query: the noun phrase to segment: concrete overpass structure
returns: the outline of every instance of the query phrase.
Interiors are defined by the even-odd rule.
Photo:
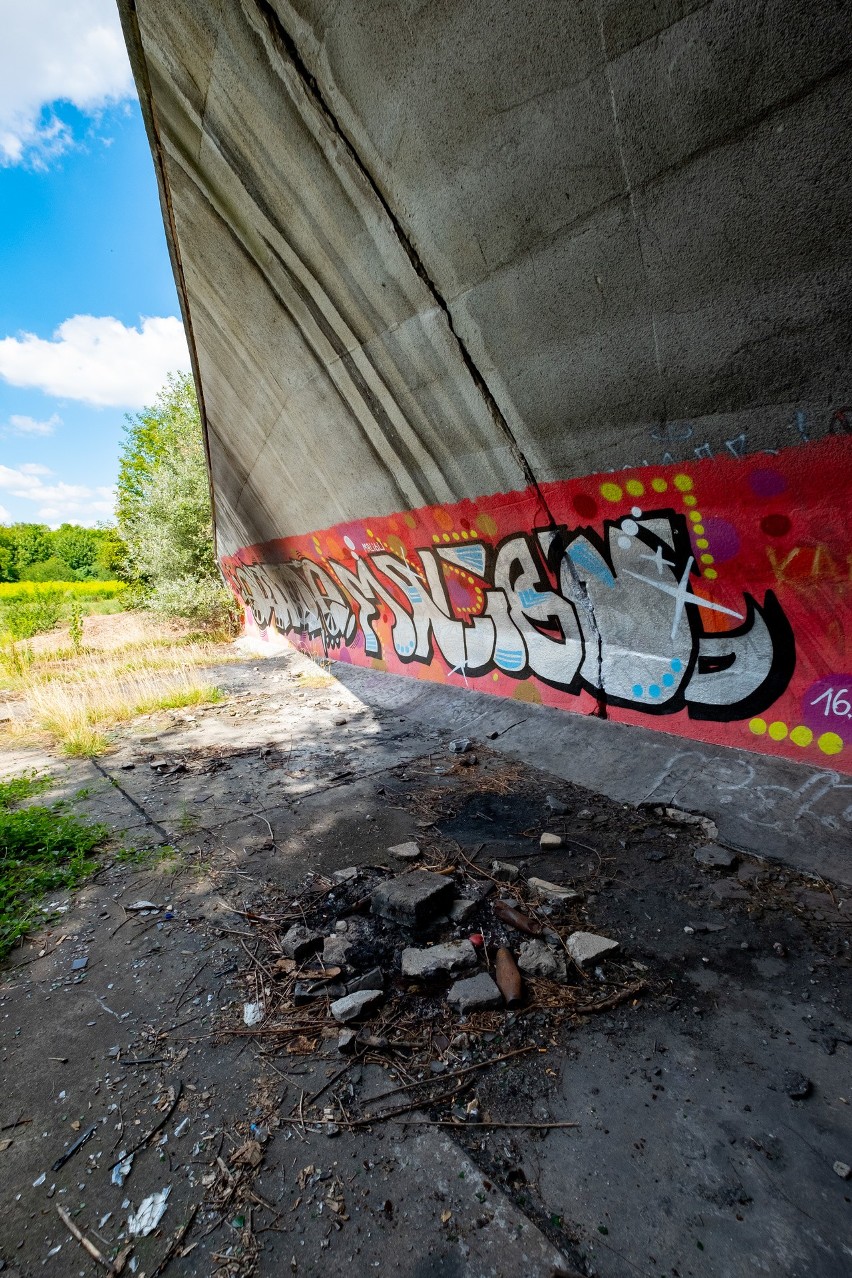
[[[747,2],[704,0],[118,0],[155,161],[206,431],[221,566],[260,633],[344,660],[847,771],[852,770],[852,657],[848,656],[850,569],[850,92],[847,14],[835,0]]]

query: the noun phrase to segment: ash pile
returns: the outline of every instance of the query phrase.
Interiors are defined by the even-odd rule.
[[[328,879],[310,876],[301,892],[276,902],[281,910],[243,910],[258,939],[252,960],[242,1024],[228,1031],[268,1040],[272,1050],[309,1055],[323,1044],[344,1054],[442,1070],[495,1042],[519,1041],[562,1020],[609,1009],[636,996],[645,988],[644,965],[624,959],[617,940],[583,928],[583,893],[542,879],[523,876],[518,866],[499,861],[482,868],[459,848],[458,855],[424,854],[413,841],[387,850],[403,867],[397,873],[375,865],[339,870]]]

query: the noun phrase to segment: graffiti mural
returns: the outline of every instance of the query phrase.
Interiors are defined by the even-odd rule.
[[[835,768],[852,740],[852,675],[842,674],[850,573],[844,514],[849,492],[849,455],[843,441],[829,440],[777,454],[721,457],[684,466],[647,467],[338,526],[324,532],[248,547],[223,561],[223,570],[258,630],[266,637],[284,636],[308,650],[342,660],[648,725],[687,736],[801,757],[811,747]]]

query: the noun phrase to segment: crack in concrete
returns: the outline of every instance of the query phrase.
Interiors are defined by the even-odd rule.
[[[142,817],[147,824],[154,828],[161,837],[163,843],[171,845],[172,839],[161,825],[152,818],[145,809],[121,784],[115,776],[106,771],[94,756],[89,762],[101,776],[111,785],[118,790],[127,801]]]
[[[341,141],[349,157],[367,184],[390,222],[396,237],[416,274],[426,286],[445,319],[462,361],[494,423],[507,440],[514,456],[528,484],[536,493],[550,525],[554,527],[556,522],[530,464],[484,376],[478,367],[464,339],[456,327],[450,307],[422,259],[411,237],[327,100],[316,78],[310,70],[294,39],[286,28],[270,0],[253,0],[279,53],[291,64],[307,93],[336,137]]]

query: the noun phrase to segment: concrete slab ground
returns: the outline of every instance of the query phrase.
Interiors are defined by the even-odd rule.
[[[124,1271],[143,1275],[352,1274],[649,1276],[656,1278],[841,1278],[852,1265],[852,1183],[834,1169],[852,1161],[848,784],[836,775],[680,741],[336,665],[331,672],[292,652],[218,669],[223,704],[137,720],[102,760],[64,762],[32,750],[0,755],[0,773],[49,768],[57,795],[116,831],[98,874],[80,890],[51,899],[44,928],[8,957],[0,979],[3,1084],[0,1093],[0,1257],[9,1274],[55,1278],[106,1272],[68,1233],[60,1208],[108,1259],[127,1244],[127,1218],[149,1195],[170,1189],[162,1221],[135,1245]],[[462,853],[486,868],[496,858],[581,894],[563,908],[575,927],[620,941],[613,970],[643,986],[634,998],[591,1015],[557,1015],[544,1001],[473,1024],[460,1041],[433,1033],[430,1061],[340,1056],[332,1019],[302,1045],[245,1028],[242,1005],[256,997],[264,938],[309,871],[325,877],[349,866],[410,868],[387,849],[415,839],[427,857]],[[435,1106],[359,1127],[347,1122],[381,1091],[413,1084],[525,1046],[535,1050],[473,1074],[462,1097],[494,1126],[434,1126]],[[710,841],[737,849],[730,868],[699,864],[693,855]],[[675,822],[657,810],[669,804],[708,816],[719,828]],[[478,763],[464,767],[447,743],[470,736]],[[110,1178],[121,1153],[139,1145],[123,1187]],[[93,1136],[56,1171],[51,1168],[93,1126]],[[156,849],[148,859],[118,859],[117,849]],[[339,1118],[336,1136],[318,1115],[326,1103]],[[609,976],[590,971],[589,990],[604,989]],[[562,846],[540,847],[543,831],[560,834]],[[148,899],[158,912],[127,908]]]

